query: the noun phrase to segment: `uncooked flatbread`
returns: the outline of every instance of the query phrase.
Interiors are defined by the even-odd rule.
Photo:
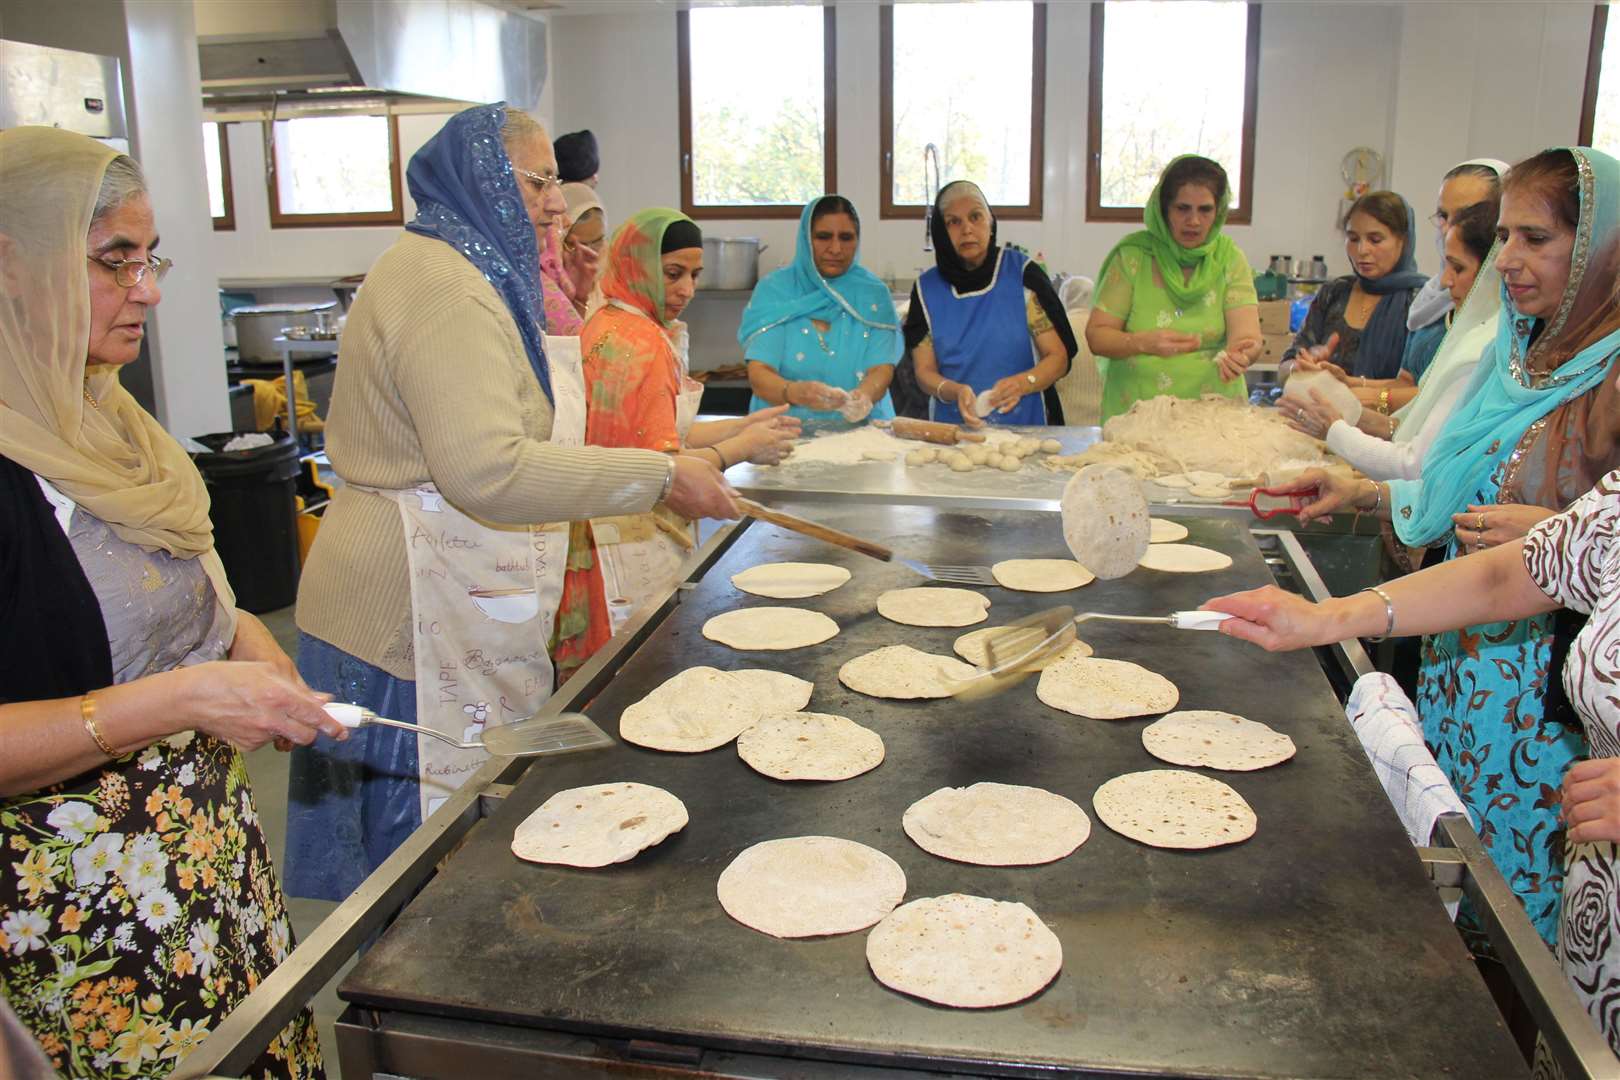
[[[718,901],[732,918],[755,930],[781,938],[800,938],[848,933],[872,926],[894,910],[905,895],[906,879],[902,868],[885,853],[854,841],[825,836],[807,836],[763,841],[743,851],[720,875],[717,886]]]
[[[1139,482],[1126,471],[1106,466],[1090,465],[1068,480],[1060,500],[1063,534],[1070,551],[1082,566],[1104,580],[1120,578],[1132,571],[1149,544],[1149,512]]]
[[[1266,725],[1227,712],[1204,710],[1189,710],[1170,713],[1146,727],[1141,740],[1150,754],[1171,764],[1237,771],[1248,771],[1270,767],[1292,758],[1297,750],[1290,737]]]
[[[1225,499],[1232,494],[1229,486],[1221,485],[1213,485],[1195,484],[1188,488],[1189,494],[1194,497],[1208,499]]]
[[[1055,978],[1062,966],[1062,947],[1057,937],[1026,904],[958,894],[909,901],[892,912],[868,934],[866,956],[875,978],[896,991],[945,1005],[964,1008],[985,1008],[1011,1004],[1033,996]]]
[[[733,586],[740,590],[754,595],[782,599],[811,597],[824,594],[846,583],[852,575],[846,568],[830,564],[795,562],[778,562],[758,565],[733,575],[730,580]]]
[[[654,846],[686,825],[689,817],[682,801],[662,788],[630,782],[621,782],[568,789],[555,793],[517,826],[511,846],[515,855],[528,861],[591,868],[627,861],[646,848]]]
[[[1182,770],[1150,770],[1126,774],[1107,781],[1094,793],[1093,804],[1098,818],[1114,832],[1152,846],[1176,849],[1199,849],[1237,843],[1254,835],[1258,822],[1252,809],[1237,791],[1217,779]]]
[[[997,626],[972,631],[957,638],[953,644],[954,651],[970,663],[981,668],[988,668],[989,660],[986,642],[992,636],[1007,632],[1015,628],[1003,626]],[[1077,639],[1066,648],[1065,653],[1076,652],[1081,656],[1091,656],[1092,648],[1084,642]]]
[[[1190,487],[1192,482],[1185,473],[1174,473],[1153,477],[1155,483],[1164,487],[1182,489]]]
[[[1037,686],[1037,695],[1042,702],[1054,708],[1092,719],[1118,719],[1160,713],[1173,709],[1179,699],[1179,691],[1168,679],[1137,664],[1065,653],[1042,671]]]
[[[1349,386],[1326,370],[1296,371],[1285,382],[1281,400],[1312,402],[1311,394],[1313,390],[1321,393],[1331,406],[1349,426],[1355,427],[1363,411],[1363,405]]]
[[[1081,807],[1067,798],[1040,788],[985,782],[962,788],[942,788],[907,807],[902,822],[907,835],[926,851],[943,858],[979,865],[1006,866],[1034,865],[1055,861],[1072,853],[1090,836],[1091,824]]]
[[[839,632],[838,624],[821,612],[789,607],[749,607],[725,612],[706,621],[702,629],[705,637],[738,650],[781,651],[811,646],[831,639]]]
[[[1167,543],[1150,545],[1138,564],[1148,569],[1174,573],[1194,573],[1218,571],[1230,567],[1233,561],[1230,555],[1192,544]]]
[[[628,742],[658,750],[688,753],[706,751],[726,744],[766,715],[801,710],[809,701],[814,684],[785,673],[751,669],[726,671],[698,665],[673,676],[620,715],[619,735]]]
[[[1051,559],[1014,559],[997,562],[992,567],[992,574],[1002,587],[1019,591],[1046,592],[1065,591],[1081,587],[1094,581],[1097,576],[1075,560]]]
[[[777,779],[835,781],[851,778],[875,768],[884,758],[885,751],[882,739],[877,733],[844,717],[815,712],[795,712],[768,715],[742,733],[737,740],[738,754],[743,761],[760,773]]]
[[[966,680],[977,673],[973,667],[953,658],[924,652],[907,645],[895,645],[877,649],[846,662],[839,669],[839,680],[852,690],[875,697],[898,699],[942,698],[950,696],[949,684]]]
[[[1186,527],[1177,522],[1159,518],[1151,518],[1150,523],[1150,544],[1171,543],[1185,539],[1190,534]]]
[[[892,621],[912,626],[949,627],[970,625],[986,621],[990,600],[979,592],[966,589],[938,587],[915,587],[888,590],[878,596],[877,612]]]

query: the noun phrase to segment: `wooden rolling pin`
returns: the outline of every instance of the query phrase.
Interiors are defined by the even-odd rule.
[[[956,425],[910,418],[896,418],[889,423],[892,432],[897,438],[916,439],[943,445],[954,445],[963,441],[981,443],[987,441],[984,434],[964,431]]]
[[[855,551],[881,561],[892,561],[893,553],[891,549],[818,523],[766,507],[751,500],[738,497],[735,502],[740,511],[744,514],[823,541]]]

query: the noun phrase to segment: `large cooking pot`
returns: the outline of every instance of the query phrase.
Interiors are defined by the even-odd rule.
[[[730,290],[750,290],[757,284],[759,255],[769,246],[752,237],[727,238],[707,237],[703,240],[704,256],[704,273],[699,280],[699,288]]]
[[[290,327],[301,332],[304,337],[333,337],[337,329],[337,305],[335,301],[319,303],[253,305],[235,309],[232,314],[241,362],[278,363],[281,358],[274,348],[273,339]]]

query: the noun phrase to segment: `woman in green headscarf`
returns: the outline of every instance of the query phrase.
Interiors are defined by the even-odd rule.
[[[1093,354],[1106,359],[1102,420],[1127,411],[1136,400],[1163,395],[1192,398],[1212,393],[1239,399],[1247,394],[1242,375],[1258,356],[1262,345],[1253,275],[1244,253],[1222,231],[1230,204],[1230,189],[1224,168],[1210,159],[1187,154],[1174,159],[1165,169],[1144,210],[1145,229],[1125,237],[1105,259],[1085,336]]]

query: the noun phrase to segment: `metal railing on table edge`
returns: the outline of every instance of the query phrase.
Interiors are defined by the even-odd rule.
[[[434,873],[441,859],[505,796],[528,765],[515,759],[493,758],[453,795],[230,1014],[172,1074],[174,1080],[197,1080],[240,1075],[370,936],[385,926]],[[1620,1062],[1589,1017],[1565,975],[1484,848],[1472,825],[1461,814],[1442,815],[1435,829],[1436,846],[1417,849],[1435,887],[1459,888],[1471,900],[1518,994],[1568,1080],[1620,1080]],[[688,560],[681,579],[658,604],[637,615],[545,705],[541,715],[578,710],[598,693],[623,663],[652,634],[690,586],[737,541],[743,523],[722,526]],[[1296,538],[1289,530],[1253,530],[1257,536],[1274,537],[1289,568],[1311,599],[1319,601],[1331,595]],[[1375,669],[1359,640],[1332,645],[1330,653],[1351,681]]]

